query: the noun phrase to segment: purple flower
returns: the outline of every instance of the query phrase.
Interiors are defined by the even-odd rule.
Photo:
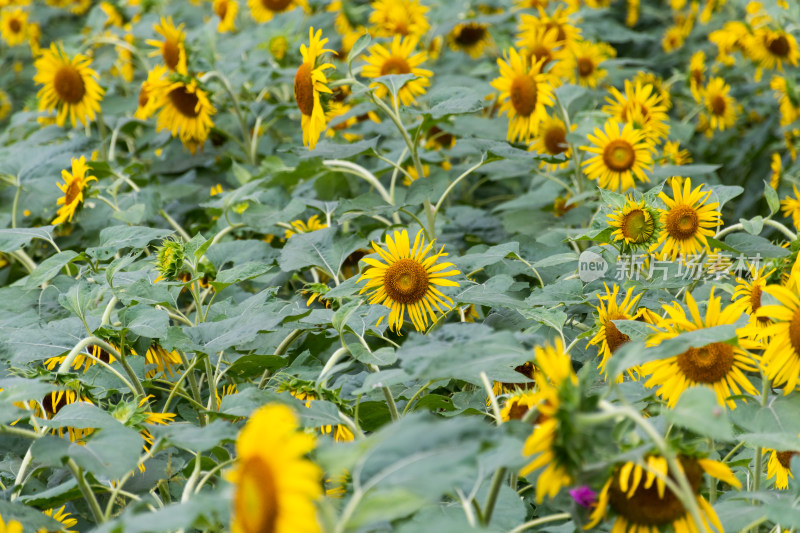
[[[569,493],[577,504],[585,508],[593,507],[596,503],[597,499],[597,494],[590,487],[583,485],[570,490]]]

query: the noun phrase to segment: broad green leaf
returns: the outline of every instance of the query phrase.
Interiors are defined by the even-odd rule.
[[[226,420],[215,420],[203,427],[184,422],[176,422],[166,425],[152,426],[148,429],[154,436],[163,438],[173,445],[195,452],[205,452],[225,442],[235,441],[239,429]]]
[[[120,310],[119,315],[122,325],[134,333],[141,336],[154,339],[166,337],[168,328],[170,324],[169,314],[163,309],[157,309],[148,305],[142,304],[136,304]]]
[[[273,266],[258,262],[247,262],[219,272],[216,277],[211,283],[215,290],[220,291],[233,284],[242,281],[257,278],[271,271]]]
[[[63,267],[73,261],[79,254],[73,251],[69,250],[52,256],[41,262],[33,272],[29,276],[25,284],[25,289],[31,289],[49,281],[58,274]]]
[[[409,515],[420,509],[428,503],[426,499],[409,490],[399,487],[370,491],[359,503],[355,511],[346,524],[346,531],[359,531],[371,524],[395,520]]]
[[[287,242],[281,253],[278,262],[281,269],[286,272],[290,272],[311,266],[318,266],[335,278],[339,275],[341,266],[346,258],[365,244],[361,238],[353,234],[338,235],[338,227],[329,227],[308,233],[299,233],[292,236]]]
[[[708,387],[696,386],[683,391],[674,408],[666,412],[666,418],[670,423],[690,430],[701,435],[720,441],[730,441],[734,439],[732,426],[729,420],[727,407],[719,405],[715,392]]]
[[[140,226],[132,226],[123,225],[104,228],[100,233],[100,244],[95,247],[86,248],[86,254],[101,260],[105,260],[126,248],[141,249],[146,247],[151,242],[158,239],[161,239],[175,232],[171,230],[160,229]]]
[[[0,229],[0,252],[12,252],[22,247],[27,245],[34,239],[42,239],[52,242],[52,229],[56,226],[44,226],[35,228],[12,228]]]

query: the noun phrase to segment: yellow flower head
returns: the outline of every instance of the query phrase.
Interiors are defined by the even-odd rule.
[[[744,311],[751,317],[748,326],[744,329],[748,336],[756,340],[760,339],[764,328],[768,327],[772,322],[767,316],[756,316],[762,305],[761,303],[764,290],[767,285],[767,280],[774,272],[774,268],[765,273],[766,265],[757,270],[754,265],[750,265],[748,278],[737,278],[737,284],[734,290],[733,296],[734,302],[741,306]]]
[[[680,255],[685,256],[695,254],[708,249],[707,237],[713,237],[716,227],[721,224],[720,213],[716,210],[718,203],[706,203],[712,191],[701,192],[702,184],[691,190],[691,179],[687,178],[683,183],[683,191],[677,180],[672,180],[673,198],[669,198],[663,191],[658,196],[667,206],[667,210],[663,211],[661,217],[661,223],[664,229],[659,237],[658,242],[652,246],[650,250],[656,250],[663,242],[662,255],[673,259]]]
[[[235,29],[235,21],[239,6],[238,1],[234,0],[214,0],[213,7],[214,12],[219,19],[217,30],[220,34],[236,30]]]
[[[334,51],[323,48],[329,39],[321,39],[322,29],[315,33],[313,26],[309,30],[309,45],[302,44],[300,48],[303,61],[296,73],[294,83],[294,93],[296,102],[301,114],[301,126],[303,134],[303,142],[309,149],[313,150],[319,137],[326,127],[326,114],[320,99],[320,93],[332,94],[327,85],[328,80],[324,71],[331,68],[336,68],[330,63],[322,63],[318,60],[322,54]]]
[[[759,69],[777,70],[783,72],[785,66],[797,67],[800,56],[796,39],[792,34],[782,29],[775,30],[765,26],[755,30],[743,43],[745,54],[758,64]]]
[[[11,111],[12,107],[11,99],[7,93],[0,88],[0,121],[7,117]]]
[[[455,51],[462,51],[466,53],[474,59],[481,57],[486,49],[493,45],[493,41],[487,24],[475,22],[458,23],[449,34],[447,40],[451,49]]]
[[[607,76],[607,71],[599,67],[605,60],[616,56],[616,49],[605,43],[595,43],[588,41],[577,41],[569,46],[563,60],[555,67],[557,74],[571,83],[587,87],[594,88]]]
[[[617,191],[623,191],[633,188],[635,184],[634,177],[641,182],[650,181],[645,171],[652,168],[653,161],[654,143],[643,130],[635,129],[631,123],[625,123],[621,129],[619,123],[612,119],[605,124],[603,130],[595,128],[594,135],[589,134],[588,139],[594,146],[581,146],[582,150],[595,155],[585,160],[582,164],[585,173],[589,179],[596,179],[600,187]]]
[[[362,70],[362,75],[367,78],[377,78],[384,75],[403,74],[412,74],[418,77],[409,81],[399,90],[398,95],[400,102],[406,106],[414,104],[417,96],[423,95],[430,84],[429,78],[433,76],[433,72],[419,67],[428,59],[427,53],[423,51],[414,53],[418,43],[418,38],[414,36],[402,37],[396,35],[393,39],[389,49],[378,43],[371,46],[368,51],[371,55],[363,57],[367,63]],[[388,93],[387,87],[381,83],[375,82],[370,87],[376,87],[375,96],[383,99]]]
[[[616,120],[625,123],[632,123],[637,129],[641,129],[649,136],[656,140],[666,137],[669,131],[667,107],[661,102],[661,98],[652,85],[626,80],[624,84],[624,94],[614,87],[610,89],[612,97],[605,98],[609,105],[604,106],[602,110]]]
[[[56,124],[63,127],[68,115],[74,128],[79,120],[84,126],[88,120],[93,120],[99,110],[104,91],[96,82],[97,74],[91,67],[91,59],[81,54],[77,54],[71,59],[58,44],[54,43],[33,63],[37,71],[33,81],[44,86],[38,91],[39,110],[48,112],[57,109]]]
[[[372,5],[372,12],[369,17],[369,23],[374,26],[374,33],[375,37],[412,36],[418,39],[425,35],[430,26],[426,17],[429,8],[422,5],[419,0],[373,0]]]
[[[58,509],[53,509],[53,508],[43,511],[44,514],[51,517],[55,520],[59,522],[64,526],[63,529],[67,533],[76,533],[66,528],[74,527],[77,523],[77,519],[71,516],[71,514],[65,511],[65,506],[63,506]],[[7,525],[4,533],[10,533],[12,532]]]
[[[541,122],[538,132],[530,147],[541,155],[552,156],[556,156],[562,154],[566,157],[565,161],[560,163],[550,163],[543,161],[540,164],[540,168],[546,168],[551,171],[568,167],[572,154],[572,150],[566,139],[567,129],[563,121],[555,115],[551,116],[549,115]],[[576,125],[572,124],[571,130],[575,129]]]
[[[704,115],[708,121],[709,131],[714,130],[718,130],[722,131],[735,125],[737,117],[737,105],[734,99],[730,94],[730,86],[721,78],[715,77],[710,79],[706,87],[703,92],[703,101],[705,108]]]
[[[686,149],[681,149],[678,141],[667,141],[662,148],[662,155],[659,162],[662,164],[666,164],[680,166],[689,164],[693,161],[690,152]]]
[[[96,181],[95,177],[86,175],[89,170],[84,155],[78,159],[72,158],[72,174],[66,170],[62,170],[62,178],[65,183],[57,185],[65,195],[57,199],[57,205],[62,206],[58,209],[57,216],[51,223],[55,225],[67,221],[71,222],[73,216],[79,204],[83,202],[84,197],[83,192],[89,181]]]
[[[151,117],[158,109],[159,102],[154,96],[154,91],[167,75],[167,67],[160,65],[156,65],[148,74],[147,78],[142,84],[137,101],[138,105],[134,117],[141,120],[145,120]]]
[[[146,44],[156,47],[156,50],[150,53],[150,57],[160,57],[169,70],[177,72],[181,74],[187,74],[187,59],[185,45],[185,39],[184,24],[181,24],[176,28],[171,16],[166,18],[162,17],[159,24],[155,25],[154,30],[163,37],[163,40],[147,40]]]
[[[417,331],[423,331],[427,328],[430,318],[434,323],[438,319],[434,309],[444,314],[442,307],[448,310],[452,308],[453,301],[436,287],[458,287],[459,283],[445,278],[460,274],[452,263],[436,263],[439,258],[447,255],[442,249],[437,253],[427,256],[436,242],[431,242],[426,245],[422,230],[418,232],[411,247],[407,230],[394,231],[393,238],[387,235],[384,248],[372,241],[372,247],[384,262],[368,257],[361,259],[369,266],[360,277],[358,281],[368,280],[359,293],[370,292],[369,304],[382,304],[391,309],[388,318],[389,328],[399,333],[402,328],[406,311]]]
[[[795,451],[779,451],[772,449],[764,449],[765,454],[770,454],[767,469],[767,479],[775,478],[775,487],[779,490],[784,490],[788,489],[788,482],[789,478],[794,478],[791,468],[791,459],[799,453]]]
[[[24,44],[28,37],[28,16],[27,12],[20,8],[5,8],[0,13],[0,34],[8,46],[18,46]]]
[[[154,98],[153,106],[159,110],[157,122],[157,131],[169,130],[173,137],[178,137],[186,147],[193,151],[197,146],[201,146],[206,140],[213,125],[211,116],[217,112],[211,103],[205,90],[200,87],[196,79],[178,79],[174,81],[169,77],[165,77],[151,84],[148,88],[147,97],[149,106],[149,99]]]
[[[319,215],[312,215],[307,222],[299,219],[291,222],[292,230],[286,228],[284,238],[287,239],[298,233],[308,233],[329,227],[319,219]]]
[[[265,23],[270,21],[278,14],[288,12],[300,6],[303,10],[308,10],[308,5],[306,0],[248,0],[248,6],[255,21],[259,23]]]

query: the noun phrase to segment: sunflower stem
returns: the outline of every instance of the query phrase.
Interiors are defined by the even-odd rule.
[[[532,528],[549,523],[563,520],[567,520],[571,518],[570,513],[559,513],[535,519],[524,523],[510,531],[509,533],[520,533]]]
[[[196,353],[192,365],[190,365],[186,356],[183,351],[177,350],[184,368],[186,369],[184,375],[187,375],[192,396],[197,405],[202,406],[202,400],[198,386],[196,377],[194,374],[194,365],[198,359]],[[205,415],[199,407],[195,406],[198,416],[199,422],[202,427],[206,426],[207,423]]]
[[[431,385],[433,384],[434,380],[430,380],[418,389],[414,395],[410,398],[405,407],[402,414],[404,417],[413,403],[420,395],[423,392]]]
[[[85,478],[81,469],[71,457],[67,462],[67,466],[75,477],[79,488],[90,509],[94,519],[97,524],[101,524],[105,522],[105,516],[98,502],[94,493]]]
[[[11,221],[12,225],[12,229],[17,227],[17,217],[18,205],[22,190],[21,184],[17,176],[15,185],[16,189],[12,205],[12,217]]]
[[[344,160],[332,159],[334,160],[324,160],[323,165],[332,169],[358,176],[365,180],[376,189],[381,196],[389,205],[393,205],[393,201],[391,196],[375,175],[365,168],[360,165]]]
[[[498,426],[502,424],[502,420],[501,411],[496,397],[494,393],[492,385],[489,380],[485,372],[482,371],[480,374],[481,381],[487,393],[492,409],[493,415]]]
[[[507,471],[507,467],[501,467],[496,470],[492,479],[487,498],[483,511],[482,523],[487,526],[490,524],[494,508],[496,504],[500,489],[504,481]]]
[[[390,389],[386,386],[381,385],[381,388],[387,403],[392,421],[397,421],[400,417],[396,404]],[[377,373],[380,370],[378,366],[371,364],[369,366],[372,371]]]
[[[227,78],[218,71],[210,71],[202,76],[200,80],[204,82],[214,77],[219,80],[232,100],[234,113],[241,127],[243,143],[242,146],[251,165],[256,165],[255,157],[251,150],[247,147],[252,147],[252,139],[245,120],[240,110],[240,104],[238,98],[234,92]]]
[[[458,184],[458,183],[480,167],[487,163],[486,158],[482,157],[480,162],[473,166],[468,169],[452,182],[448,186],[441,196],[433,209],[434,216],[438,212],[442,205],[444,201],[449,194]]]
[[[160,209],[159,213],[168,223],[171,227],[177,231],[186,242],[190,242],[191,238],[188,233],[184,230],[182,226],[175,221],[164,209]]]

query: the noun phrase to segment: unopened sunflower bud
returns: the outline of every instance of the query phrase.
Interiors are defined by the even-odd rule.
[[[162,246],[157,249],[156,262],[156,267],[163,279],[171,281],[176,279],[184,263],[184,246],[182,242],[174,237],[163,241]]]

